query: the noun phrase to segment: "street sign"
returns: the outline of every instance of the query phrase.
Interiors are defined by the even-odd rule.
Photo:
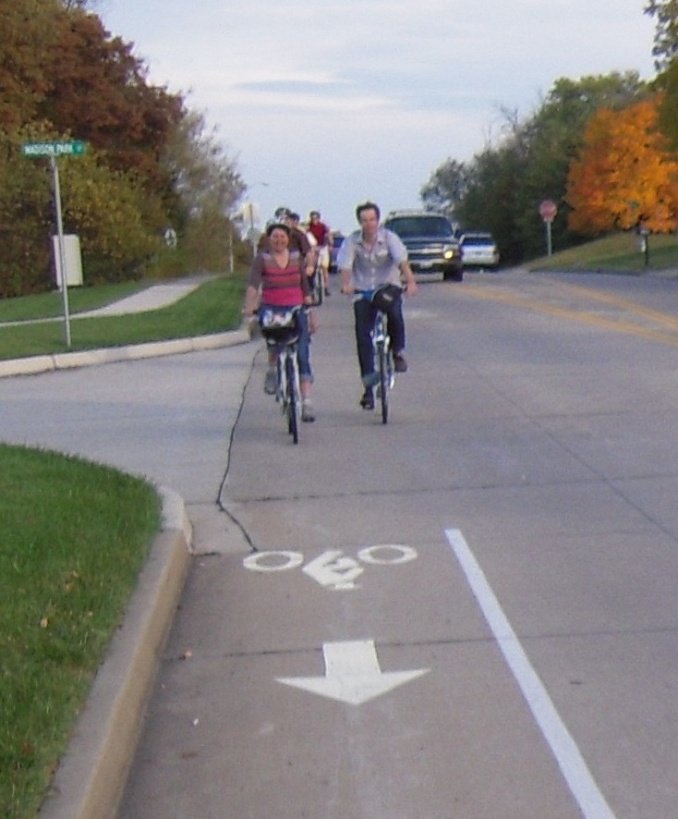
[[[558,210],[557,205],[551,200],[546,199],[542,201],[539,207],[539,211],[540,215],[545,222],[552,222],[557,214]]]
[[[27,142],[22,145],[22,154],[28,158],[49,157],[52,174],[57,226],[58,252],[59,261],[57,266],[62,272],[62,284],[61,288],[63,304],[65,336],[66,346],[70,348],[71,342],[70,321],[68,299],[68,284],[66,278],[66,255],[63,228],[59,172],[57,158],[64,156],[82,156],[86,150],[86,142],[79,140],[57,141]]]
[[[539,204],[539,213],[545,224],[547,237],[547,255],[552,256],[552,244],[551,229],[552,223],[558,211],[557,205],[551,200],[545,199]]]
[[[79,156],[83,155],[86,150],[86,142],[79,140],[73,140],[71,141],[34,142],[24,143],[22,147],[22,152],[24,156],[31,157],[42,157]]]

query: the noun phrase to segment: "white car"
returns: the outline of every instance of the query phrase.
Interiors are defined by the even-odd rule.
[[[491,233],[478,231],[463,233],[460,238],[463,264],[465,268],[470,267],[490,269],[494,270],[498,267],[500,258],[499,251]]]

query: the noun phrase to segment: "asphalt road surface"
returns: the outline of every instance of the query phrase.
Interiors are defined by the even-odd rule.
[[[168,649],[122,813],[122,817],[330,817],[338,819],[575,819],[665,819],[678,814],[678,649],[677,550],[678,283],[673,280],[526,275],[468,276],[464,285],[429,284],[407,305],[410,371],[397,380],[389,425],[359,408],[349,305],[336,295],[322,308],[322,328],[313,345],[318,422],[302,428],[302,442],[294,448],[273,403],[261,390],[263,360],[256,363],[235,433],[221,501],[246,532],[251,552],[203,556],[196,562]]]
[[[257,343],[247,346],[254,363],[227,451],[216,424],[195,438],[196,449],[214,451],[209,467],[221,511],[242,534],[237,549],[202,540],[169,640],[120,815],[121,819],[247,819],[670,819],[678,814],[678,505],[678,281],[674,278],[510,273],[467,275],[464,283],[426,283],[407,305],[409,373],[397,378],[388,426],[360,406],[349,302],[335,293],[321,308],[321,329],[313,343],[317,422],[302,426],[299,446],[293,446],[273,400],[262,391],[264,357]],[[181,371],[185,395],[200,389],[201,379],[234,352],[203,353]],[[139,373],[142,363],[124,365],[124,373]]]

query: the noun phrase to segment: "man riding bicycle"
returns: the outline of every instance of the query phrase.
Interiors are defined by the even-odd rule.
[[[345,239],[339,251],[337,264],[340,274],[342,293],[351,294],[374,290],[383,285],[390,284],[402,287],[400,279],[404,279],[404,290],[408,296],[416,294],[417,285],[408,261],[407,250],[398,235],[380,225],[380,209],[375,203],[367,202],[356,207],[356,216],[362,228]],[[377,309],[372,302],[363,298],[356,298],[354,302],[355,334],[361,377],[364,391],[359,404],[365,409],[374,409],[374,386],[375,382],[374,365],[370,332],[373,326]],[[388,330],[394,355],[394,367],[396,372],[407,372],[407,363],[404,356],[405,344],[405,326],[402,308],[402,300],[400,292],[388,310]]]
[[[308,232],[314,237],[317,244],[318,251],[318,264],[322,273],[322,284],[325,296],[330,296],[329,280],[330,248],[332,237],[329,227],[320,219],[321,215],[319,211],[313,210],[309,215]]]

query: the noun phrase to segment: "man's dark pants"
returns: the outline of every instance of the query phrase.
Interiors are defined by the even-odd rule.
[[[363,383],[367,388],[373,382],[374,366],[371,333],[377,311],[376,307],[364,297],[354,302],[355,332],[360,369]],[[405,347],[405,328],[402,307],[402,297],[398,296],[387,314],[388,320],[388,330],[394,354],[401,353]]]

